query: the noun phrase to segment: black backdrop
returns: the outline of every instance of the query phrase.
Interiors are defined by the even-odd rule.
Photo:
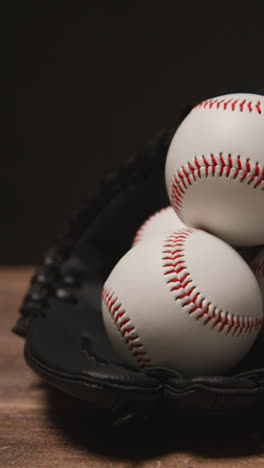
[[[0,82],[2,94],[1,187],[0,264],[34,263],[38,261],[44,249],[48,247],[74,207],[92,190],[102,176],[164,127],[173,127],[178,110],[190,102],[198,102],[205,98],[236,91],[255,92],[264,88],[263,13],[258,6],[263,2],[244,2],[238,10],[236,2],[212,2],[206,7],[204,2],[148,1],[57,2],[53,1],[17,2],[11,1],[1,2],[1,71]]]

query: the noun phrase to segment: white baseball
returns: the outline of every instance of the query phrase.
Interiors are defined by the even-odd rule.
[[[139,242],[146,240],[154,236],[175,231],[186,227],[177,215],[174,210],[170,205],[166,207],[157,211],[144,222],[137,231],[132,242],[132,246],[134,246]]]
[[[220,237],[233,245],[257,245],[264,244],[264,217],[259,215],[263,211],[264,201],[264,97],[259,95],[236,93],[217,97],[203,102],[194,108],[180,125],[175,134],[170,145],[166,161],[165,174],[167,189],[171,203],[179,217],[187,225],[204,229]]]
[[[187,375],[214,375],[227,371],[240,361],[250,349],[262,325],[262,298],[258,284],[250,268],[235,250],[223,241],[208,233],[190,228],[166,235],[164,234],[140,243],[126,253],[116,265],[105,282],[102,293],[102,314],[106,330],[112,344],[124,362],[137,369],[147,368],[156,366],[175,370]]]

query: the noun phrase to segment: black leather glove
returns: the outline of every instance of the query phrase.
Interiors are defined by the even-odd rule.
[[[187,378],[175,372],[156,368],[145,372],[133,370],[123,365],[110,344],[104,328],[101,313],[101,292],[103,283],[116,263],[130,247],[138,227],[153,213],[169,204],[164,177],[164,168],[167,151],[175,129],[164,131],[135,156],[129,159],[104,181],[100,189],[71,220],[69,227],[49,254],[44,257],[44,261],[34,276],[21,310],[21,317],[12,330],[26,338],[25,355],[27,361],[34,371],[55,387],[78,398],[84,399],[99,407],[111,409],[116,408],[124,419],[140,414],[152,411],[162,405],[181,411],[197,410],[215,412],[256,406],[264,391],[264,343],[261,335],[247,357],[229,375],[212,377],[202,376]],[[179,122],[186,115],[187,111],[179,117]]]

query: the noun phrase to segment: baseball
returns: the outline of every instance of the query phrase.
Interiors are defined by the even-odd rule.
[[[259,215],[263,210],[264,196],[264,97],[260,95],[238,93],[225,95],[207,100],[194,107],[178,128],[173,138],[167,155],[165,171],[166,185],[171,203],[179,217],[186,225],[203,229],[216,235],[233,245],[239,246],[256,245],[264,244],[264,217]]]
[[[171,206],[166,207],[157,211],[144,222],[137,231],[133,240],[132,245],[133,247],[139,242],[146,240],[154,236],[175,231],[182,228],[186,227],[182,221],[179,218]]]
[[[220,239],[206,232],[191,228],[187,228],[168,234],[163,234],[141,242],[123,256],[111,272],[104,285],[102,293],[102,313],[105,326],[110,341],[122,360],[131,367],[144,370],[154,367],[161,367],[178,371],[185,375],[215,375],[227,371],[239,362],[250,349],[261,327],[263,321],[261,292],[253,273],[247,264],[233,248]]]

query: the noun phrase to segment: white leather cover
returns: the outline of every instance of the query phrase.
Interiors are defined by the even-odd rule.
[[[264,218],[263,214],[264,194],[264,97],[259,95],[238,93],[216,97],[203,102],[192,110],[176,131],[170,146],[167,157],[165,171],[166,184],[171,202],[176,212],[186,225],[201,228],[213,233],[234,245],[259,245],[264,244]]]
[[[145,221],[136,232],[132,245],[136,245],[137,243],[150,238],[154,236],[162,234],[171,232],[186,227],[184,223],[180,219],[171,206],[168,206],[156,212]]]
[[[113,346],[124,361],[132,367],[141,368],[160,366],[182,372],[186,375],[209,375],[222,374],[239,362],[251,347],[260,329],[262,322],[262,298],[258,284],[250,268],[235,250],[223,241],[205,232],[189,228],[167,235],[162,235],[140,242],[123,256],[114,268],[105,283],[102,295],[102,313],[107,333]]]

